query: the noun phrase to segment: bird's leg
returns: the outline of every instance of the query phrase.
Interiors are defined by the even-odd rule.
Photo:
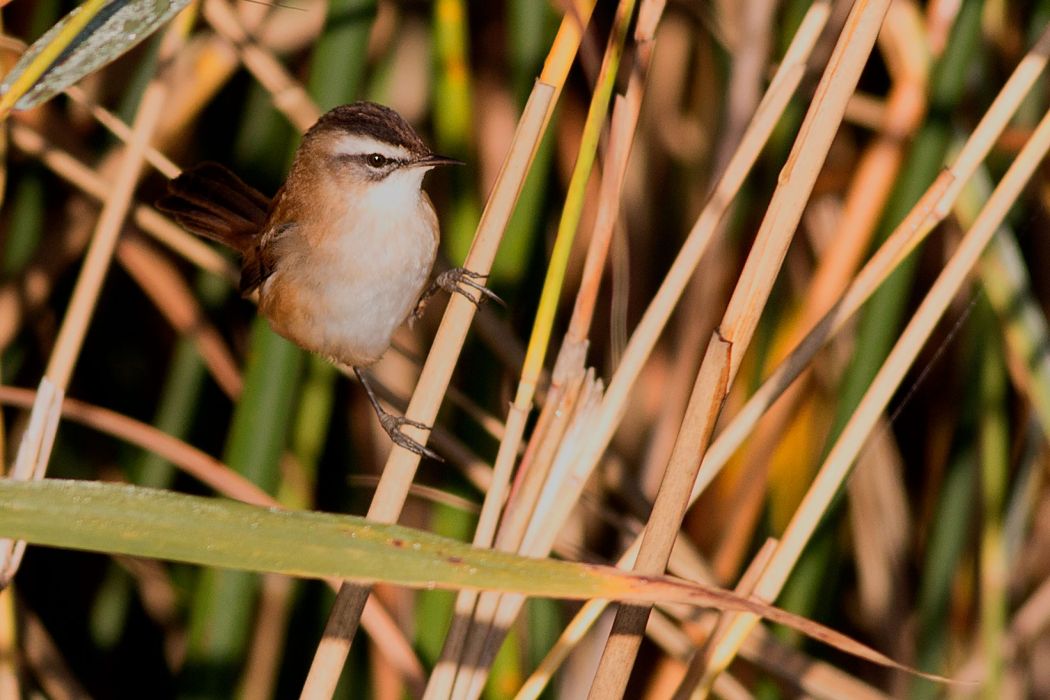
[[[398,416],[390,413],[382,407],[374,391],[362,370],[357,367],[353,367],[354,372],[363,387],[374,410],[384,430],[395,444],[420,456],[425,456],[440,461],[444,461],[442,457],[422,444],[405,434],[401,430],[402,426],[407,425],[430,432],[431,427],[403,416]]]
[[[438,290],[443,289],[450,293],[458,293],[464,296],[476,306],[488,299],[505,306],[503,300],[497,295],[478,281],[487,279],[488,275],[474,272],[463,267],[457,267],[445,271],[439,274],[431,285],[421,296],[412,315],[417,319],[421,316],[427,302]]]

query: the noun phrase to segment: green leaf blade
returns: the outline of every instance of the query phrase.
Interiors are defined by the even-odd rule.
[[[43,103],[87,75],[118,58],[149,36],[188,4],[190,0],[115,0],[107,3],[90,2],[71,11],[28,48],[16,65],[4,78],[0,86],[6,108],[13,102],[13,109],[26,110]]]

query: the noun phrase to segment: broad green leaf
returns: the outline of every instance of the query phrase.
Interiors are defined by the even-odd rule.
[[[28,48],[21,58],[0,84],[0,116],[13,109],[23,110],[37,106],[97,69],[112,61],[141,42],[188,4],[190,0],[89,0],[70,12]]]
[[[492,550],[476,549],[463,543],[405,527],[375,524],[354,516],[263,508],[236,502],[111,483],[59,480],[28,482],[0,479],[0,537],[24,539],[31,543],[80,550],[158,558],[210,566],[318,578],[338,578],[367,583],[382,582],[411,587],[485,590],[570,599],[604,598],[613,600],[654,603],[680,603],[755,614],[785,625],[842,650],[882,665],[912,671],[887,657],[822,625],[722,589],[665,577],[640,576],[609,567],[545,559],[534,559]]]

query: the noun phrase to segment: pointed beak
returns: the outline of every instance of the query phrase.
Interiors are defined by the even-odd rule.
[[[418,166],[432,167],[448,165],[466,165],[463,161],[449,157],[432,153],[417,160],[414,164]]]

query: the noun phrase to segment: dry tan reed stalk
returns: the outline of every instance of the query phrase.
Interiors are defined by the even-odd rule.
[[[555,375],[560,365],[573,366],[579,364],[573,374],[581,374],[590,329],[613,234],[619,215],[628,161],[636,133],[646,81],[651,63],[656,30],[666,4],[665,0],[644,0],[640,3],[633,45],[634,59],[626,92],[622,96],[615,95],[597,205],[597,212],[581,276],[580,286],[560,353],[555,363]]]
[[[816,660],[778,640],[763,627],[757,627],[744,643],[740,653],[754,665],[791,682],[801,691],[815,697],[854,698],[858,700],[888,700],[888,696],[827,662]],[[607,605],[607,601],[596,599],[585,603],[548,653],[515,696],[517,700],[533,700],[540,695],[554,674],[577,645]],[[668,646],[691,653],[700,641],[707,639],[717,623],[714,615],[698,624],[695,620],[678,619],[689,631],[688,638],[681,629],[653,623],[658,617],[651,618],[650,627],[660,627],[660,634],[676,638],[663,640]],[[696,580],[707,580],[706,577],[692,577]]]
[[[81,700],[90,696],[70,669],[59,648],[37,615],[28,606],[21,610],[22,638],[21,651],[27,667],[47,697],[57,700]]]
[[[288,622],[293,606],[293,578],[275,574],[263,574],[258,595],[257,614],[258,623],[253,626],[243,671],[234,696],[242,698],[275,698],[277,677],[282,665],[282,650],[286,642]]]
[[[583,378],[588,332],[612,234],[619,212],[619,202],[627,160],[637,121],[642,86],[651,52],[651,36],[638,44],[629,90],[630,101],[614,98],[613,128],[609,138],[596,219],[569,331],[561,347],[539,417],[519,467],[513,491],[508,488],[536,387],[528,378],[528,365],[523,369],[518,391],[507,418],[508,429],[500,444],[493,470],[493,476],[472,541],[475,546],[491,547],[499,525],[502,535],[496,548],[506,551],[516,551],[546,478],[558,444],[567,427]],[[460,696],[453,688],[469,688],[475,682],[462,677],[464,646],[471,636],[485,638],[491,621],[473,615],[479,594],[465,591],[457,595],[452,623],[428,687],[427,697]],[[616,53],[616,38],[620,32],[613,27],[596,83],[602,84]],[[629,5],[622,3],[618,6],[616,23],[630,22]],[[466,657],[466,674],[484,677],[485,671]],[[510,531],[518,533],[507,538],[508,522]]]
[[[1050,113],[1047,113],[996,188],[974,223],[916,311],[826,458],[813,483],[784,533],[781,543],[756,588],[756,596],[763,600],[775,599],[843,481],[886,405],[954,296],[965,281],[986,246],[1050,147]],[[756,620],[733,615],[733,625],[716,649],[715,657],[704,676],[712,677],[731,662],[742,638],[753,628]]]
[[[117,412],[66,397],[59,408],[63,417],[93,428],[148,451],[172,463],[186,473],[217,492],[247,503],[268,506],[273,505],[273,499],[253,483],[204,452],[147,424],[135,420]],[[22,407],[33,406],[36,391],[0,385],[0,403]]]
[[[859,160],[846,195],[842,213],[826,251],[822,253],[800,313],[778,335],[789,337],[786,347],[795,347],[804,335],[832,306],[846,288],[865,255],[904,158],[904,149],[921,123],[926,111],[926,85],[929,69],[929,58],[924,49],[922,19],[915,4],[892,3],[878,40],[893,81],[876,135]],[[736,493],[732,495],[728,511],[735,514],[733,521],[726,526],[711,561],[718,580],[730,580],[744,557],[759,519],[767,488],[767,474],[770,464],[769,456],[798,412],[800,403],[806,395],[807,381],[802,377],[768,411],[743,449]]]
[[[634,570],[640,573],[663,573],[681,523],[698,470],[720,410],[741,363],[812,188],[839,125],[847,103],[871,51],[889,4],[888,0],[860,1],[853,7],[794,144],[720,326],[712,338],[700,368],[687,411],[644,533]],[[590,694],[593,698],[622,696],[641,641],[650,607],[620,605]]]
[[[689,662],[688,667],[674,694],[674,700],[690,700],[693,695],[707,665],[707,657],[710,652],[710,641],[718,636],[721,629],[726,619],[724,615],[717,624],[709,639],[709,643],[697,650]],[[751,595],[765,567],[769,563],[777,543],[774,538],[768,538],[752,560],[734,588],[734,591],[743,595]]]
[[[469,620],[469,611],[474,609],[477,594],[464,594],[457,596],[456,613],[451,628],[445,638],[445,642],[441,660],[429,679],[424,697],[433,698],[447,697],[453,689],[460,645],[465,641],[467,629],[466,624]],[[491,485],[498,484],[504,489],[509,479],[509,469],[512,465],[512,461],[502,462],[504,469],[500,469],[501,462],[497,457],[497,468],[493,469],[491,482],[486,497],[486,502],[499,506],[504,502],[501,493],[498,501],[493,498]],[[514,413],[510,414],[506,427],[506,431],[516,430],[512,422]],[[395,449],[391,456],[392,460],[396,459],[399,450]],[[460,300],[454,297],[450,304],[455,303]],[[418,388],[414,397],[421,395]],[[476,269],[468,263],[469,270]],[[550,119],[548,111],[545,121]],[[481,236],[481,226],[477,235]],[[462,339],[457,344],[462,347]],[[468,258],[475,254],[471,249],[471,254]],[[506,444],[506,438],[500,445]],[[409,405],[409,411],[413,410]],[[552,107],[552,102],[548,105]]]
[[[690,497],[693,503],[713,480],[765,411],[803,370],[826,340],[841,328],[877,287],[922,239],[952,206],[962,188],[972,175],[1045,67],[1050,50],[1050,25],[1024,58],[1023,58],[986,113],[950,168],[937,179],[863,269],[837,304],[807,335],[800,344],[769,377],[717,438],[707,453]],[[585,630],[589,625],[585,619],[595,619],[605,605],[596,602],[581,611],[581,627]],[[640,539],[636,539],[618,561],[619,567],[632,566]]]
[[[544,489],[550,478],[557,476],[552,474],[553,465],[561,444],[578,419],[578,409],[583,408],[593,390],[593,370],[590,377],[582,372],[563,380],[558,392],[559,396],[553,410],[547,414],[551,418],[546,426],[537,425],[537,432],[542,431],[539,438],[530,444],[533,457],[529,463],[527,478],[516,483],[512,499],[506,505],[496,539],[496,548],[505,551],[519,551],[528,528],[537,515],[535,511]]]
[[[639,46],[626,98],[616,97],[596,219],[572,316],[556,362],[551,384],[525,456],[521,463],[514,491],[507,505],[500,528],[503,546],[517,549],[524,533],[524,528],[533,518],[533,511],[557,448],[568,426],[578,389],[572,391],[568,385],[578,385],[583,379],[589,330],[614,226],[618,216],[620,199],[627,161],[634,135],[641,101],[641,91],[653,40],[649,39]],[[539,453],[537,468],[533,468],[529,453]],[[493,532],[485,536],[482,546],[489,546]],[[518,522],[507,530],[508,522]]]
[[[128,143],[132,137],[132,130],[126,123],[113,113],[98,104],[78,85],[73,85],[66,89],[66,94],[78,104],[87,109],[95,119],[121,141]],[[147,162],[159,172],[169,179],[176,177],[182,170],[164,154],[151,145],[147,145],[144,152],[144,156]]]
[[[545,483],[547,507],[524,506],[529,516],[518,518],[523,527],[531,528],[528,534],[501,531],[499,543],[507,533],[510,545],[518,546],[524,536],[528,538],[528,543],[518,548],[519,553],[538,556],[548,554],[554,536],[575,503],[575,497],[586,480],[589,468],[562,469],[560,476],[553,476]],[[479,643],[475,642],[474,653],[463,659],[462,665],[476,677],[468,695],[478,694],[484,670],[493,657],[502,637],[497,631],[506,629],[517,613],[520,598],[509,598],[497,604],[488,599],[484,603],[485,615],[476,615],[482,624],[477,634],[486,639],[484,649],[489,656],[485,659],[479,659]],[[585,346],[582,342],[573,342],[573,338],[585,338],[592,307],[588,301],[589,286],[584,282],[563,348],[563,354],[555,365],[555,380],[559,372],[569,375],[573,372],[582,372]],[[639,43],[638,55],[642,66],[646,66],[654,28],[660,18],[660,3],[647,3],[639,12],[645,19],[639,23],[636,39]],[[628,88],[635,111],[630,123],[636,120],[636,110],[640,97],[640,81],[646,70],[632,70],[632,88]],[[601,249],[590,248],[588,261],[593,274],[601,269],[590,256],[590,252]],[[543,473],[535,474],[529,472],[528,476],[542,482]],[[544,434],[539,429],[532,440],[544,440]],[[581,465],[584,461],[566,460],[567,464]],[[606,158],[617,168],[622,166],[612,158]],[[561,411],[557,404],[547,404],[557,412]],[[613,173],[611,181],[614,187],[618,187],[615,181],[617,174]],[[496,616],[496,621],[483,620],[487,616]],[[543,426],[543,414],[539,425]],[[633,124],[628,128],[633,132]]]
[[[172,90],[178,97],[165,112],[157,129],[156,143],[165,148],[177,145],[184,137],[186,129],[201,113],[223,86],[227,84],[240,65],[238,52],[228,39],[210,32],[193,38],[177,58],[173,67]],[[313,42],[320,32],[324,19],[324,3],[311,3],[308,7],[319,11],[278,11],[268,12],[266,7],[238,2],[242,26],[265,47],[273,51],[293,52],[302,50]]]
[[[1050,56],[1050,24],[1020,62],[979,123],[950,167],[935,180],[913,208],[858,274],[841,298],[807,334],[799,344],[769,376],[712,444],[706,455],[691,496],[694,500],[713,479],[751,431],[757,421],[781,394],[807,366],[826,340],[838,331],[896,267],[950,211],[959,194],[985,157],[1045,67]]]
[[[20,688],[19,673],[17,666],[18,653],[17,626],[15,611],[15,589],[12,585],[0,591],[0,696],[14,698],[22,697],[22,692]]]
[[[180,228],[151,207],[139,204],[133,207],[133,219],[138,227],[198,267],[230,281],[235,285],[240,276],[231,263],[213,248]],[[111,187],[100,175],[68,153],[52,145],[38,132],[26,125],[14,122],[9,125],[13,145],[26,154],[34,156],[54,173],[98,201],[106,201],[110,195]]]
[[[507,595],[486,592],[479,595],[475,617],[463,655],[453,697],[478,697],[482,692],[488,671],[506,633],[511,627],[525,599],[521,596]],[[563,451],[549,469],[551,476],[539,495],[531,518],[521,518],[519,523],[508,522],[509,527],[504,532],[502,528],[496,541],[496,548],[512,552],[515,546],[520,554],[537,557],[548,556],[559,528],[550,527],[534,513],[541,513],[555,521],[562,522],[577,501],[582,484],[572,482],[574,474],[566,460],[567,452]],[[602,384],[596,380],[594,370],[589,370],[585,375],[580,397],[575,400],[572,413],[566,422],[568,428],[562,444],[575,445],[601,400]]]
[[[550,464],[566,430],[575,399],[563,400],[564,385],[583,381],[589,331],[615,225],[618,218],[626,168],[636,130],[654,39],[652,33],[640,37],[636,31],[635,42],[635,58],[626,94],[615,98],[598,203],[598,212],[584,264],[580,285],[567,331],[556,359],[551,385],[529,446],[530,451],[541,450],[549,454],[542,463]],[[522,527],[534,519],[533,510],[547,476],[547,466],[536,470],[528,466],[528,460],[523,458],[517,479],[525,481],[516,486],[513,499],[508,503],[504,521],[510,520],[514,510],[525,510],[521,520]],[[639,10],[640,16],[647,18],[647,24],[654,32],[663,3],[643,2]],[[521,535],[512,535],[508,543],[517,548],[524,532],[522,528]]]
[[[489,271],[504,230],[509,219],[582,37],[583,24],[588,20],[594,4],[592,0],[578,0],[575,14],[564,19],[541,75],[533,89],[519,122],[512,145],[484,209],[471,249],[464,264],[469,269],[483,274]],[[433,424],[475,312],[474,304],[460,295],[453,295],[437,332],[406,413],[408,418],[427,424]],[[345,584],[339,591],[302,692],[303,698],[329,698],[333,693],[357,626],[361,608],[369,596],[370,587]],[[382,522],[394,522],[399,515],[419,462],[418,455],[395,446],[391,451],[367,516]],[[413,439],[425,441],[426,435],[420,430],[409,427],[406,431]]]
[[[717,225],[795,90],[804,72],[804,65],[829,14],[829,3],[821,2],[813,5],[807,13],[735,155],[731,160],[710,201],[693,227],[680,253],[634,335],[601,405],[589,418],[584,428],[587,438],[574,440],[572,445],[563,448],[560,457],[575,468],[567,476],[566,486],[559,494],[564,503],[575,503],[584,483],[596,464],[625,409],[627,395],[633,381],[652,348]],[[516,616],[521,599],[504,596],[494,613],[490,603],[486,603],[487,615],[493,616],[497,625]],[[547,532],[534,532],[532,542],[552,541],[561,521],[557,517],[543,523]],[[639,27],[655,27],[654,18],[660,17],[649,12],[647,3],[639,17]],[[621,566],[632,566],[637,549],[628,552],[620,562]],[[534,550],[519,552],[539,556],[547,553],[538,547]],[[617,395],[610,401],[613,386],[617,386]]]
[[[582,483],[596,464],[625,410],[628,393],[682,292],[728,206],[802,77],[805,63],[830,13],[830,4],[822,2],[813,4],[806,14],[740,144],[714,191],[708,204],[700,214],[672,267],[630,341],[620,366],[614,376],[601,407],[591,424],[592,438],[576,449],[573,458],[579,471],[577,483]],[[633,566],[640,541],[640,537],[618,561],[620,567]],[[580,612],[605,606],[598,602]]]
[[[216,328],[209,322],[191,288],[170,262],[135,236],[122,238],[116,247],[116,259],[179,334],[191,340],[216,383],[227,396],[235,400],[240,395],[243,385],[241,373],[233,354]]]
[[[555,372],[551,385],[514,479],[513,487],[509,494],[500,519],[498,546],[510,547],[513,552],[520,543],[520,535],[511,533],[520,533],[531,518],[531,513],[554,460],[558,446],[568,428],[583,382],[582,361],[579,370],[568,373]],[[497,524],[493,521],[491,530],[482,538],[485,546],[491,546]]]
[[[595,418],[588,441],[579,450],[578,460],[588,471],[592,470],[607,447],[626,409],[630,391],[691,277],[693,271],[706,250],[713,234],[795,90],[804,73],[805,63],[828,17],[829,2],[816,2],[809,10],[770,85],[739,147],[703,210],[691,230],[678,255],[628,343],[622,359],[607,388],[600,412]]]
[[[572,177],[554,248],[552,266],[548,271],[540,301],[540,306],[513,401],[509,407],[506,433],[499,446],[493,470],[493,485],[486,497],[474,538],[475,545],[489,546],[493,540],[500,511],[507,494],[510,478],[536,392],[539,376],[549,344],[550,325],[553,321],[572,239],[578,227],[589,176],[599,142],[614,78],[622,55],[628,27],[635,7],[635,0],[620,0],[616,7],[614,22],[608,38],[584,125],[582,139],[572,170]],[[555,371],[554,384],[548,393],[548,403],[555,406],[560,400],[560,378]],[[550,421],[540,421],[545,428]],[[558,250],[566,251],[563,257]]]
[[[745,407],[738,412],[734,420],[719,436],[708,451],[690,497],[693,502],[714,478],[768,407],[812,359],[825,339],[838,330],[896,265],[930,229],[933,223],[942,219],[974,170],[981,162],[1045,66],[1050,49],[1050,27],[1047,27],[1028,53],[1018,65],[949,170],[934,183],[880,250],[868,263],[832,312],[813,328],[801,344],[763,384]],[[618,562],[619,566],[632,566],[639,540],[635,541]],[[590,610],[586,614],[596,617],[598,611]],[[604,608],[599,603],[593,609]]]
[[[721,306],[728,297],[733,269],[724,262],[736,256],[723,230],[731,217],[730,213],[722,220],[712,237],[710,247],[698,265],[677,307],[676,321],[667,356],[669,375],[665,383],[666,388],[654,418],[637,479],[638,489],[650,503],[658,488],[660,476],[670,456],[688,400],[691,383],[699,366],[705,342],[718,320]],[[724,93],[723,117],[710,167],[709,182],[717,182],[733,155],[761,99],[770,68],[770,38],[774,35],[773,22],[777,3],[761,0],[736,5],[734,39]],[[721,17],[728,22],[730,15],[730,10]],[[656,367],[655,361],[648,371]]]
[[[43,479],[49,459],[59,418],[59,407],[81,348],[122,227],[131,205],[133,193],[141,172],[146,148],[159,117],[167,94],[164,75],[153,76],[146,88],[136,114],[132,137],[124,151],[115,179],[113,188],[102,209],[68,308],[59,331],[55,346],[50,356],[31,415],[30,424],[40,426],[39,430],[27,432],[23,437],[15,463],[8,476],[15,479]],[[26,544],[3,539],[0,543],[0,582],[7,583],[17,570]],[[165,35],[160,52],[161,64],[178,51],[189,28],[184,19],[175,22]]]
[[[619,217],[623,187],[628,161],[636,131],[654,39],[635,45],[635,59],[626,93],[615,96],[595,220],[583,268],[579,289],[562,347],[586,346],[602,279],[614,230]],[[567,357],[574,357],[579,353],[572,350],[563,350]]]
[[[595,370],[591,367],[585,374],[581,395],[568,422],[568,428],[550,471],[551,475],[540,494],[534,510],[534,516],[526,523],[527,527],[521,538],[519,551],[529,556],[548,556],[560,529],[549,524],[546,519],[564,522],[578,503],[585,482],[590,476],[574,459],[576,453],[573,448],[582,442],[603,397],[603,383],[597,379]]]
[[[321,112],[302,85],[294,79],[270,51],[253,40],[237,15],[225,0],[203,0],[203,15],[216,31],[235,46],[244,65],[267,91],[271,93],[275,107],[280,111],[301,131],[308,129],[321,116]]]

